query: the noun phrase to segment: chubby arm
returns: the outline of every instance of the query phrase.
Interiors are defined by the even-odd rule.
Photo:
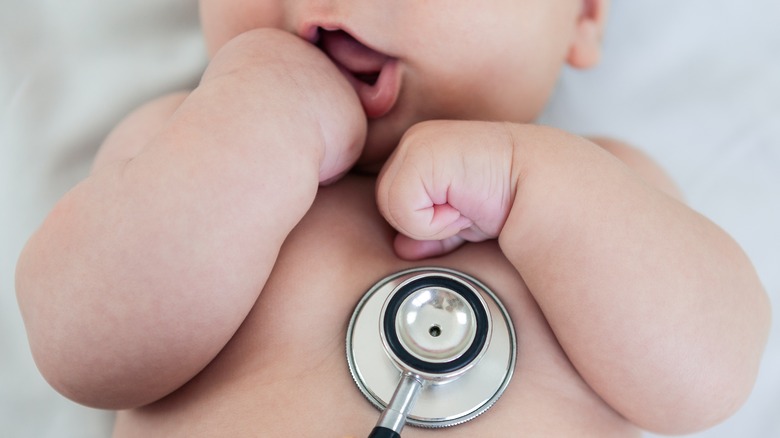
[[[35,361],[52,386],[77,402],[104,408],[126,408],[146,404],[171,392],[199,372],[229,340],[255,302],[271,270],[281,244],[312,203],[319,183],[346,170],[358,156],[365,134],[365,120],[357,97],[338,71],[316,48],[286,33],[266,30],[249,32],[228,43],[213,59],[198,88],[188,95],[171,96],[134,114],[107,139],[90,176],[61,199],[25,248],[17,266],[17,293]]]
[[[384,215],[402,234],[396,240],[396,252],[412,259],[447,252],[463,242],[497,237],[502,251],[522,275],[566,353],[585,381],[614,409],[642,428],[663,433],[691,432],[714,424],[734,412],[751,391],[768,331],[769,317],[767,298],[751,264],[736,243],[719,228],[663,190],[676,194],[674,187],[647,159],[614,142],[605,143],[622,161],[590,141],[552,129],[535,126],[473,122],[435,122],[417,126],[408,133],[382,173],[378,188],[378,203]]]

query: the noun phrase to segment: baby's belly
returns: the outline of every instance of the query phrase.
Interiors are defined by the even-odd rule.
[[[304,436],[353,437],[367,436],[380,414],[362,394],[350,376],[345,353],[347,323],[358,300],[374,283],[392,273],[415,266],[439,266],[458,270],[480,279],[500,298],[513,319],[518,339],[518,353],[514,377],[501,398],[488,412],[465,424],[439,431],[406,426],[404,438],[435,434],[457,437],[492,436],[634,436],[639,433],[595,395],[571,366],[521,278],[493,242],[469,244],[444,257],[412,263],[398,259],[392,252],[393,232],[376,212],[373,199],[373,179],[350,177],[337,185],[321,190],[313,208],[285,242],[269,281],[240,329],[207,368],[178,391],[147,407],[118,413],[115,434],[119,437],[193,437],[197,436],[270,437]]]

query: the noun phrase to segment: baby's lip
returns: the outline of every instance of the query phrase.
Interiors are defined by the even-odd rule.
[[[398,97],[400,86],[400,70],[396,59],[373,49],[362,43],[343,30],[325,30],[320,27],[318,37],[317,44],[339,68],[355,90],[358,95],[364,110],[368,118],[379,118],[388,113],[393,107]]]

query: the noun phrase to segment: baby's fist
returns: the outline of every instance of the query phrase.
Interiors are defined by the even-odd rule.
[[[400,232],[395,241],[397,255],[409,259],[418,259],[435,256],[451,251],[465,241],[480,241],[497,237],[501,231],[511,208],[516,187],[516,179],[513,173],[513,146],[512,137],[507,125],[499,123],[454,121],[435,121],[418,124],[409,129],[380,174],[377,189],[377,200],[380,211],[392,226]]]
[[[223,111],[222,119],[247,119],[249,126],[259,127],[265,120],[284,132],[288,146],[301,151],[303,157],[315,157],[319,163],[319,182],[331,180],[349,169],[361,154],[366,132],[366,119],[357,95],[346,79],[322,51],[295,35],[275,29],[256,29],[237,36],[220,49],[204,74],[201,85],[221,87],[216,96]],[[258,132],[257,137],[267,136],[267,132]]]

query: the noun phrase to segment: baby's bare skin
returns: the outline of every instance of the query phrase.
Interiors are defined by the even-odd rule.
[[[418,53],[420,35],[384,29],[386,17],[366,6],[329,3],[332,9],[302,8],[295,2],[203,1],[219,37],[210,39],[216,53],[197,90],[156,101],[125,120],[105,142],[90,177],[64,197],[26,247],[18,265],[17,292],[38,368],[57,390],[80,403],[118,411],[117,436],[365,435],[379,415],[349,378],[344,353],[345,328],[356,301],[377,279],[410,266],[436,265],[461,270],[486,282],[505,302],[516,324],[520,350],[515,379],[496,407],[471,423],[447,431],[455,435],[626,436],[641,428],[674,434],[706,428],[731,414],[746,398],[755,377],[769,322],[766,297],[747,257],[723,231],[676,199],[673,186],[648,158],[611,140],[596,143],[561,131],[527,124],[546,99],[555,80],[538,71],[556,71],[564,61],[581,66],[595,61],[599,22],[598,1],[500,1],[481,11],[486,19],[510,18],[486,51],[469,39],[440,38],[448,17],[470,22],[474,5],[462,1],[447,18],[436,14],[434,2],[408,2],[426,14],[398,14],[435,42]],[[505,67],[504,39],[515,37],[518,7],[546,24],[522,30],[550,38],[549,51],[526,46],[511,69],[488,69],[467,59],[472,55]],[[285,27],[298,24],[306,38],[325,25],[321,48],[285,31],[241,27]],[[400,55],[387,56],[344,35],[351,16],[357,33]],[[376,88],[356,79],[366,65],[380,72]],[[341,177],[357,162],[361,169],[383,170],[378,175]],[[513,93],[498,91],[486,74],[513,87]],[[250,6],[269,9],[248,16],[244,13]],[[409,427],[406,436],[426,433]],[[438,61],[458,58],[457,66]]]
[[[393,231],[376,211],[373,195],[375,182],[373,177],[350,176],[330,187],[321,189],[311,210],[286,241],[270,278],[248,318],[217,358],[197,377],[175,393],[144,408],[118,413],[116,437],[157,436],[175,437],[204,436],[367,436],[380,414],[362,395],[349,375],[345,354],[346,326],[354,306],[366,290],[383,276],[412,266],[437,265],[475,274],[498,294],[512,315],[518,335],[518,360],[513,381],[501,399],[491,410],[469,423],[446,430],[446,437],[500,436],[511,430],[511,436],[636,436],[638,430],[608,407],[582,380],[565,357],[524,283],[494,242],[467,245],[444,257],[413,263],[399,259],[392,250]],[[406,426],[403,437],[426,436],[426,430]]]

